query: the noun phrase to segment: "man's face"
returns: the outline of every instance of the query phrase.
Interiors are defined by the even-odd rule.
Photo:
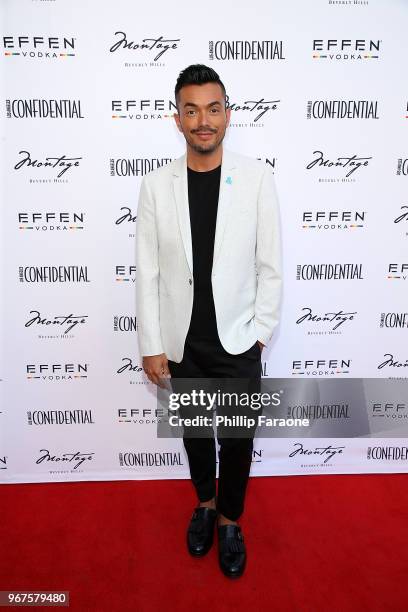
[[[217,149],[224,138],[230,118],[230,109],[225,109],[225,102],[220,84],[215,83],[206,83],[202,85],[185,85],[179,92],[179,99],[178,106],[179,114],[175,113],[174,117],[178,128],[183,134],[188,144],[194,151],[204,154],[210,153]]]

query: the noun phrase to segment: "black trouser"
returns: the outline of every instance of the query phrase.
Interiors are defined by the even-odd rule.
[[[187,335],[183,358],[180,363],[169,360],[168,365],[172,378],[247,378],[259,385],[261,378],[261,350],[257,342],[245,352],[235,355],[228,353],[222,346],[219,339],[206,340]],[[253,446],[253,438],[218,437],[219,447],[219,476],[217,502],[217,510],[227,518],[235,522],[243,513],[245,494],[252,460]],[[185,430],[183,436],[184,445],[187,453],[192,481],[194,485],[200,502],[208,501],[216,495],[216,454],[214,437],[189,437]]]

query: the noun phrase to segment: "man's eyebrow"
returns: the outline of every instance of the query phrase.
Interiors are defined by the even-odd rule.
[[[219,101],[213,101],[206,106],[209,107],[216,105],[221,105],[221,102]],[[198,108],[198,105],[194,103],[190,102],[186,102],[184,105],[184,107],[188,106],[192,106],[193,107]]]

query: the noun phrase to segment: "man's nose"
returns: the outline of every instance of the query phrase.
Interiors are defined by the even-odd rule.
[[[198,116],[199,124],[202,125],[209,125],[210,123],[210,114],[208,110],[202,109],[201,111],[200,109]]]

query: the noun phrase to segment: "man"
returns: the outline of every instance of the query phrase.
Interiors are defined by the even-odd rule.
[[[162,387],[164,378],[245,377],[254,380],[261,378],[261,353],[278,323],[281,292],[280,236],[278,202],[273,175],[270,168],[257,160],[229,151],[222,145],[232,110],[227,108],[225,87],[214,69],[199,64],[188,67],[179,74],[175,89],[177,111],[173,118],[186,141],[187,149],[183,156],[145,176],[141,185],[137,218],[136,275],[138,339],[143,368],[151,382]],[[253,438],[220,438],[218,496],[216,496],[216,458],[214,438],[191,438],[184,434],[183,439],[199,504],[194,510],[187,532],[188,551],[197,557],[206,554],[212,545],[215,524],[218,517],[219,561],[221,570],[230,578],[242,575],[246,562],[246,552],[242,531],[237,522],[243,511],[245,494],[252,458]]]

